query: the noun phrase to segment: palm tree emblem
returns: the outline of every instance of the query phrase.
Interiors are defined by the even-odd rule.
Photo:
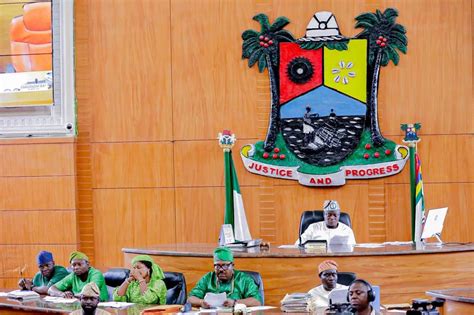
[[[407,40],[405,27],[396,23],[397,10],[389,8],[384,11],[377,10],[373,13],[363,13],[356,17],[355,27],[363,29],[357,36],[347,37],[341,33],[334,13],[327,11],[318,11],[312,15],[303,37],[296,39],[284,27],[290,23],[287,17],[277,17],[272,24],[266,14],[258,14],[252,18],[260,24],[260,31],[249,29],[242,33],[242,59],[247,59],[249,68],[257,65],[260,72],[268,71],[270,81],[271,111],[265,140],[246,145],[241,150],[242,161],[249,172],[260,175],[297,181],[305,186],[341,186],[348,179],[361,179],[382,177],[397,174],[403,169],[408,156],[408,148],[383,137],[380,131],[377,112],[379,79],[381,67],[386,66],[391,60],[396,66],[400,59],[399,53],[407,52]]]
[[[375,146],[381,146],[385,143],[385,139],[382,135],[379,127],[377,110],[378,104],[378,85],[381,66],[387,66],[390,60],[397,66],[400,57],[397,51],[407,54],[407,44],[406,29],[401,25],[395,22],[398,13],[397,9],[389,8],[382,13],[379,9],[374,13],[363,13],[356,17],[356,22],[355,27],[365,29],[355,38],[366,38],[369,43],[369,69],[368,73],[371,74],[369,89],[369,104],[367,114],[367,121],[370,125],[371,138]]]
[[[292,34],[283,28],[290,22],[286,17],[278,17],[270,26],[268,16],[264,14],[258,14],[252,18],[259,22],[261,27],[260,33],[254,30],[247,30],[242,33],[243,44],[242,45],[242,58],[247,58],[249,68],[258,63],[258,70],[262,73],[266,67],[269,71],[271,99],[271,111],[268,130],[264,144],[264,149],[269,152],[274,148],[277,135],[280,129],[279,96],[277,77],[276,78],[279,60],[279,42],[293,42],[294,38]]]

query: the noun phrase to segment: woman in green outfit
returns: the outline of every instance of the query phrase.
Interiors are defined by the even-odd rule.
[[[114,301],[138,303],[143,304],[166,304],[166,296],[167,290],[163,280],[164,276],[162,269],[155,263],[149,255],[137,255],[132,261],[132,269],[129,276],[119,287],[114,290],[113,297]]]

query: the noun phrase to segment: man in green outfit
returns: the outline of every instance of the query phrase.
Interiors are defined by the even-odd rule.
[[[91,282],[95,282],[100,290],[100,301],[108,301],[108,294],[104,278],[101,272],[89,265],[89,258],[84,253],[78,252],[73,252],[70,256],[70,261],[73,272],[57,283],[50,287],[48,291],[49,295],[67,298],[72,298],[76,296],[79,296],[84,286]]]
[[[214,250],[214,271],[208,273],[202,277],[193,289],[189,292],[188,302],[196,307],[209,308],[210,306],[204,299],[205,293],[221,293],[225,292],[228,298],[224,301],[223,306],[228,307],[233,307],[236,303],[243,304],[247,306],[260,306],[262,303],[262,297],[260,296],[259,289],[252,277],[243,272],[234,269],[234,260],[232,252],[228,247],[219,247]]]
[[[56,283],[61,280],[69,274],[67,270],[63,267],[55,264],[52,253],[45,251],[41,251],[37,257],[37,262],[39,270],[36,274],[32,280],[21,278],[18,284],[21,290],[31,290],[43,295],[47,294],[49,288]]]

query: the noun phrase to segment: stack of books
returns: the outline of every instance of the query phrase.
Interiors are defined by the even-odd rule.
[[[307,293],[293,293],[289,294],[286,294],[282,301],[281,302],[281,310],[284,312],[296,313],[301,312],[308,312],[310,309],[311,295]]]
[[[8,293],[7,296],[9,298],[25,300],[30,300],[39,299],[40,297],[41,296],[37,293],[33,291],[21,290],[16,290]]]

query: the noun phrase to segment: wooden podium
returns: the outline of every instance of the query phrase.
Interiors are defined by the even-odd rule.
[[[395,246],[388,245],[375,248],[368,248],[347,246],[331,247],[324,253],[313,253],[298,249],[279,249],[274,246],[269,250],[264,251],[259,248],[236,249],[234,253],[236,269],[258,271],[262,276],[264,285],[265,299],[267,305],[279,306],[282,299],[287,292],[306,292],[320,283],[317,273],[318,264],[327,259],[334,259],[339,265],[339,271],[355,272],[357,276],[381,287],[381,303],[408,303],[414,298],[428,298],[425,293],[428,290],[466,287],[470,287],[474,282],[474,244],[464,245],[425,246],[418,249],[411,245]],[[205,273],[213,270],[212,252],[216,245],[210,244],[187,244],[162,245],[146,248],[123,248],[125,267],[130,267],[131,258],[139,254],[149,254],[166,271],[175,271],[183,273],[186,278],[188,292]]]

